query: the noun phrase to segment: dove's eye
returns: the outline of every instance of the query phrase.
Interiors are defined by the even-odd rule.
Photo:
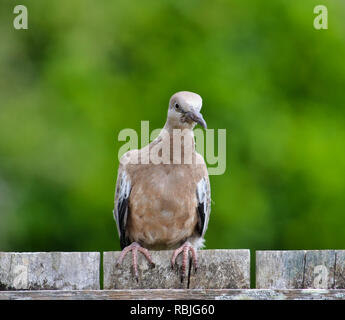
[[[181,108],[180,105],[176,103],[175,105],[175,109],[178,111],[182,109]]]

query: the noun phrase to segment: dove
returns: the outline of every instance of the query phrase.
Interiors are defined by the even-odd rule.
[[[175,268],[177,255],[182,254],[181,277],[185,277],[189,255],[191,255],[193,267],[197,270],[197,250],[204,246],[204,238],[208,225],[211,210],[210,199],[211,195],[209,178],[206,164],[202,156],[196,152],[193,129],[198,124],[206,129],[207,125],[200,111],[202,107],[202,98],[196,93],[185,91],[175,93],[170,99],[166,123],[158,137],[146,146],[139,150],[130,150],[121,157],[118,170],[115,194],[115,207],[113,211],[122,250],[118,261],[120,265],[128,252],[132,252],[132,263],[135,276],[138,282],[138,271],[137,258],[138,252],[142,253],[153,267],[155,265],[148,250],[174,250],[171,260],[171,267]]]

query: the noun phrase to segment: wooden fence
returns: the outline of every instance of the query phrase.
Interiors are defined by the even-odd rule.
[[[172,270],[170,262],[173,251],[152,251],[151,254],[156,267],[152,268],[140,253],[138,257],[139,281],[136,281],[132,274],[131,261],[131,254],[127,255],[121,266],[115,265],[120,252],[104,252],[102,256],[104,270],[101,274],[101,254],[97,252],[52,252],[22,253],[0,252],[0,299],[194,299],[217,299],[222,300],[253,299],[257,300],[280,299],[345,299],[345,251],[336,250],[262,251],[256,251],[256,289],[250,289],[250,250],[201,250],[198,254],[198,269],[196,273],[193,268],[188,268],[188,276],[181,280],[178,269]],[[181,265],[181,255],[176,262]],[[101,279],[103,284],[101,289]]]

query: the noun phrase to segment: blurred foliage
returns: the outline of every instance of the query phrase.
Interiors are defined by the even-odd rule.
[[[26,2],[29,13],[29,30],[13,29],[13,11],[16,1],[1,0],[0,8],[0,251],[115,250],[120,248],[112,214],[114,193],[118,162],[117,153],[123,142],[117,142],[118,133],[125,128],[140,129],[140,120],[150,120],[150,130],[164,126],[170,96],[176,91],[187,90],[199,93],[204,101],[203,114],[210,128],[227,128],[227,171],[223,176],[211,176],[213,206],[206,242],[207,248],[298,249],[344,248],[345,210],[345,1],[323,0],[329,11],[329,29],[317,31],[313,27],[313,8],[321,1],[257,0],[190,0],[102,1],[30,0]]]

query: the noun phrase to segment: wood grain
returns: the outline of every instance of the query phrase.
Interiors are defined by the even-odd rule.
[[[52,252],[20,253],[0,252],[0,290],[53,290],[57,289],[64,290],[76,290],[99,289],[100,253],[96,252]]]
[[[292,299],[296,298],[317,299],[333,299],[344,298],[345,280],[345,250],[257,251],[256,256],[256,289],[244,290],[249,288],[250,280],[250,257],[249,250],[199,250],[198,255],[198,270],[195,274],[193,268],[188,268],[187,277],[181,281],[181,268],[171,269],[171,258],[174,251],[150,251],[156,265],[153,269],[141,254],[138,255],[139,275],[138,283],[133,276],[131,254],[127,255],[122,265],[116,265],[120,252],[104,252],[104,290],[97,291],[100,287],[100,252],[58,252],[18,253],[0,252],[0,299],[14,299],[18,298],[41,299],[49,298],[58,299],[83,299],[87,297],[94,299],[131,299],[144,293],[144,299],[158,299],[160,293],[165,294],[167,298],[185,299],[189,298],[202,299],[253,299],[257,295],[257,299]],[[181,266],[181,254],[177,260],[177,265]],[[52,290],[66,290],[64,292]]]
[[[122,265],[115,266],[121,252],[104,252],[103,266],[104,272],[104,289],[167,289],[198,288],[250,288],[250,255],[249,250],[198,250],[198,269],[195,274],[194,268],[188,268],[188,275],[181,282],[181,271],[179,267],[172,270],[171,265],[172,249],[165,251],[149,251],[155,264],[155,268],[151,268],[149,264],[142,254],[138,254],[139,282],[133,277],[132,262],[132,257],[130,253],[125,257]],[[177,265],[181,267],[182,254],[177,257]]]
[[[304,261],[305,251],[256,251],[256,288],[285,289],[296,289],[303,288]]]
[[[340,289],[345,288],[345,250],[342,251],[338,250],[334,253],[336,254],[336,258],[335,277],[335,284],[334,288],[336,289]]]
[[[0,300],[93,300],[201,300],[292,300],[345,300],[345,290],[305,289],[278,290],[264,289],[146,289],[140,289],[138,290],[112,290],[60,291],[0,291]]]
[[[257,288],[277,289],[299,289],[303,288],[308,289],[345,289],[344,275],[345,269],[345,251],[339,250],[299,250],[297,251],[256,251],[256,284]]]
[[[193,267],[190,274],[189,283],[189,289],[202,289],[206,288],[211,289],[223,289],[227,288],[236,289],[241,289],[250,288],[250,250],[200,250],[198,253],[198,269],[195,273]]]
[[[153,269],[145,257],[140,253],[138,253],[138,272],[139,278],[136,282],[132,266],[132,255],[130,251],[124,259],[121,265],[116,265],[121,252],[104,252],[103,259],[104,282],[103,280],[104,289],[152,289],[161,288],[165,289],[172,288],[187,288],[188,282],[188,276],[182,282],[179,273],[179,268],[177,267],[173,270],[170,263],[173,251],[168,250],[166,251],[149,251],[155,265]],[[178,265],[181,265],[182,256],[180,254],[176,260]],[[189,260],[188,262],[187,271],[189,268]]]
[[[335,250],[312,250],[310,251],[306,251],[305,256],[305,260],[304,283],[303,288],[323,289],[334,288],[335,259]]]

